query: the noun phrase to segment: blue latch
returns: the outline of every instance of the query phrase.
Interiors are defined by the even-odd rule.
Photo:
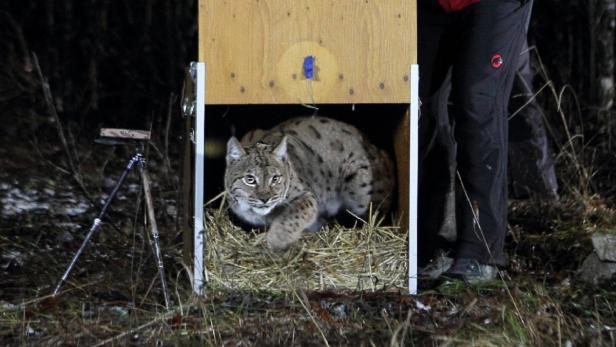
[[[315,57],[310,55],[311,56],[306,56],[304,59],[303,66],[303,70],[304,76],[308,79],[313,79],[314,77],[314,61]]]

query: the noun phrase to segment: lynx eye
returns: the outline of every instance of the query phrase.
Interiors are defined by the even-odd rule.
[[[271,183],[274,184],[278,184],[281,180],[281,175],[274,175],[271,179]]]
[[[243,182],[247,185],[252,186],[256,185],[256,180],[255,176],[251,175],[247,175],[243,177]]]

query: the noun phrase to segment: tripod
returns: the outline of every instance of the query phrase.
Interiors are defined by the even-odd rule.
[[[130,171],[137,165],[140,171],[140,175],[145,197],[146,207],[150,229],[152,235],[156,260],[165,302],[166,309],[169,309],[169,299],[168,290],[165,278],[164,268],[159,241],[159,235],[154,213],[153,204],[150,187],[150,182],[146,167],[146,162],[142,152],[144,147],[143,141],[137,141],[136,146],[135,154],[129,161],[125,169],[121,175],[98,215],[94,220],[80,247],[73,257],[66,270],[54,290],[53,296],[56,296],[61,287],[67,279],[78,258],[84,250],[90,239],[100,226],[109,206],[121,187]],[[125,144],[125,142],[114,139],[104,138],[100,140],[96,142],[107,144]],[[135,132],[128,130],[123,130],[126,132]],[[105,134],[104,129],[100,134]],[[138,138],[138,140],[142,140],[145,138]],[[149,139],[149,132],[146,137]],[[121,136],[112,136],[115,137],[127,137]],[[133,136],[129,138],[135,139]]]

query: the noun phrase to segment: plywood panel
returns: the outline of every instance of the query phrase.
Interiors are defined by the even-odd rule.
[[[342,103],[409,103],[408,77],[409,65],[416,62],[416,1],[411,0],[199,0],[199,60],[206,63],[207,75],[206,104]],[[315,56],[316,78],[308,81],[303,75],[303,60],[308,55]]]

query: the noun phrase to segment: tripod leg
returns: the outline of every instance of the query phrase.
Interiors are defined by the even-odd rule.
[[[80,247],[76,253],[73,257],[70,263],[57,285],[53,293],[53,297],[57,294],[61,287],[68,277],[78,258],[82,253],[94,232],[96,231],[101,223],[101,220],[98,218],[96,218],[93,223],[90,229]]]
[[[74,256],[62,277],[58,283],[53,293],[53,297],[57,294],[62,285],[67,279],[78,258],[85,248],[90,239],[102,222],[102,220],[111,202],[115,197],[119,189],[125,180],[129,172],[137,161],[141,160],[141,155],[137,154],[130,160],[128,164],[105,203],[99,214],[95,219],[90,229],[80,247]]]
[[[161,282],[166,308],[169,309],[169,298],[167,284],[166,284],[164,268],[160,246],[159,239],[159,234],[155,217],[153,203],[151,194],[149,177],[143,163],[140,166],[140,171],[145,197],[147,214],[154,245],[154,251],[156,258]]]

